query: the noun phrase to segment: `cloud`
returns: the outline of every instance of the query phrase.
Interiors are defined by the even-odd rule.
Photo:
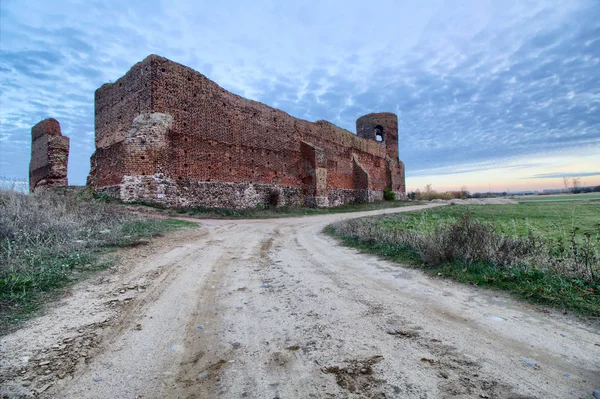
[[[26,8],[17,0],[1,2],[0,20],[0,175],[19,177],[28,176],[30,127],[45,117],[56,117],[71,140],[70,181],[82,185],[89,170],[89,158],[94,148],[94,92],[101,84],[118,79],[135,63],[154,52],[199,70],[227,90],[281,109],[298,118],[313,120],[325,119],[354,132],[356,118],[369,112],[388,111],[398,113],[400,155],[407,168],[407,176],[422,176],[436,170],[438,174],[490,169],[509,159],[576,149],[600,149],[600,4],[595,0],[510,2],[463,0],[427,2],[383,0],[375,7],[356,0],[341,3],[308,1],[286,2],[257,1],[242,7],[230,0],[206,4],[181,0],[125,2],[91,0],[86,2],[29,0]]]
[[[545,179],[568,178],[588,177],[591,176],[600,176],[600,171],[595,172],[567,172],[563,173],[563,172],[552,173],[542,174],[537,174],[526,178]]]

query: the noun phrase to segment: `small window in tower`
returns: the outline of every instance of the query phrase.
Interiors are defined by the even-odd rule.
[[[384,135],[383,128],[381,125],[377,125],[374,130],[375,132],[375,140],[378,142],[383,142],[384,138]]]

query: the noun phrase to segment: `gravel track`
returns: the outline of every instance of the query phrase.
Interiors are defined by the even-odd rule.
[[[598,323],[532,307],[501,293],[439,279],[341,246],[321,230],[334,221],[365,215],[408,211],[433,206],[428,205],[358,213],[269,220],[202,220],[199,228],[173,232],[144,246],[123,250],[118,266],[74,287],[46,314],[27,323],[23,328],[0,339],[0,393],[12,397],[34,395],[65,398],[501,398],[591,398],[593,389],[600,389],[600,336]]]

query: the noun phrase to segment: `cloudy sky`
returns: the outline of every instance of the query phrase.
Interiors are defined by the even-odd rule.
[[[600,0],[540,0],[296,1],[88,0],[2,0],[0,7],[0,177],[27,178],[30,152],[30,128],[40,120],[51,116],[59,119],[64,133],[71,138],[69,174],[70,184],[84,184],[94,146],[94,91],[103,83],[116,80],[137,62],[153,52],[196,69],[230,91],[284,110],[295,117],[311,120],[325,119],[354,132],[356,119],[366,112],[393,111],[399,116],[400,156],[406,165],[408,190],[430,183],[437,189],[468,187],[471,191],[510,190],[561,186],[563,176],[579,176],[585,184],[600,185]]]

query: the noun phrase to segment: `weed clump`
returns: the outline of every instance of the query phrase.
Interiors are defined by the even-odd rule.
[[[0,317],[4,318],[7,313],[18,313],[19,308],[31,307],[31,303],[38,294],[58,288],[73,280],[80,273],[102,267],[97,255],[101,248],[126,246],[136,242],[139,238],[151,236],[166,229],[168,222],[140,217],[115,204],[80,198],[79,193],[52,191],[30,195],[7,190],[0,190]]]
[[[395,201],[396,199],[396,195],[389,187],[385,187],[383,191],[383,197],[385,201]]]

